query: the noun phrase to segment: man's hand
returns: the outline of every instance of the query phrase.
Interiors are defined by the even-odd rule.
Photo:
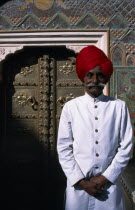
[[[98,176],[97,176],[90,178],[90,181],[95,183],[97,186],[95,187],[99,190],[103,190],[104,187],[108,181],[109,180],[105,179],[107,178],[102,175]]]
[[[91,181],[87,181],[83,179],[79,181],[76,185],[78,186],[85,191],[90,195],[94,196],[98,194],[101,194],[102,193],[102,189],[98,189],[97,186],[97,184],[95,182]]]

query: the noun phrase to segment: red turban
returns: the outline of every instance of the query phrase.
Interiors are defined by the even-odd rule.
[[[111,76],[113,72],[113,66],[111,61],[110,61],[102,50],[98,48],[93,45],[92,45],[84,48],[80,51],[76,58],[76,72],[80,80],[83,82],[85,76],[88,71],[89,73],[89,71],[97,66],[101,66],[103,72],[107,79],[109,79]]]

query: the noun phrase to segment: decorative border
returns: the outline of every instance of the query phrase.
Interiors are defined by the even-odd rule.
[[[55,151],[56,141],[55,143],[56,135],[56,123],[55,119],[56,111],[56,95],[55,90],[56,92],[55,88],[56,78],[55,65],[55,61],[52,57],[50,60],[50,136],[49,140],[50,148],[50,152]]]
[[[38,108],[39,110],[39,117],[38,115],[39,123],[39,142],[43,144],[45,151],[48,151],[49,135],[49,100],[49,57],[46,55],[42,57],[44,58],[40,58],[38,62],[39,64],[39,99],[40,99]]]

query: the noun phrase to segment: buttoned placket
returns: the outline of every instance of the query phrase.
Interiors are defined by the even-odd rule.
[[[95,155],[94,153],[95,157],[95,167],[96,171],[95,172],[99,169],[98,159],[100,156],[99,151],[98,147],[99,149],[99,130],[100,132],[99,128],[100,130],[99,125],[99,118],[98,114],[99,110],[99,101],[96,99],[94,99],[94,147]]]
[[[92,172],[93,175],[96,175],[100,170],[100,154],[101,156],[100,151],[100,136],[99,136],[101,131],[100,130],[100,126],[101,128],[100,123],[101,123],[100,120],[100,111],[98,110],[101,110],[101,101],[103,101],[103,99],[104,95],[98,96],[100,97],[93,99],[95,98],[90,97],[86,92],[85,94],[86,98],[89,105],[88,106],[88,110],[91,110],[90,117],[92,117],[93,125],[93,138],[94,138],[93,140],[94,154],[93,153],[94,159],[94,166]]]

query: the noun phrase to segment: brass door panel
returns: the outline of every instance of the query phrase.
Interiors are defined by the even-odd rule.
[[[1,180],[3,180],[2,187],[3,194],[2,199],[7,205],[10,203],[10,209],[22,209],[27,207],[29,209],[41,209],[45,203],[44,210],[46,206],[47,194],[48,170],[48,153],[49,131],[49,91],[49,78],[48,74],[49,70],[48,66],[49,64],[49,60],[48,55],[36,56],[36,50],[32,55],[34,61],[30,62],[31,56],[27,50],[25,56],[28,59],[23,61],[22,55],[18,55],[15,59],[15,55],[5,62],[3,66],[4,71],[4,82],[3,86],[4,92],[3,96],[4,108],[3,107],[4,116],[2,140],[1,171]],[[21,203],[20,207],[17,203]],[[30,63],[33,65],[28,65]]]
[[[57,122],[57,130],[58,128],[59,120],[62,108],[63,108],[64,104],[68,101],[84,94],[84,89],[82,84],[78,78],[77,79],[76,72],[75,61],[75,57],[69,57],[65,60],[58,60],[57,63],[57,75],[56,86],[56,90],[57,100],[56,98],[57,106],[56,116]]]
[[[84,94],[83,86],[76,76],[75,69],[75,54],[71,51],[67,50],[63,47],[58,49],[56,48],[41,49],[37,50],[37,48],[31,49],[31,51],[26,49],[18,55],[11,56],[3,65],[5,82],[4,85],[4,94],[5,99],[3,98],[5,105],[3,111],[4,112],[2,152],[2,178],[5,177],[3,187],[4,191],[3,198],[5,196],[7,189],[9,192],[7,199],[12,199],[12,208],[15,204],[13,197],[17,196],[20,200],[24,199],[24,207],[29,203],[36,209],[53,209],[55,203],[55,209],[61,210],[63,205],[63,198],[65,187],[65,177],[58,162],[58,159],[56,149],[58,125],[61,111],[65,102],[74,98]],[[47,208],[47,202],[49,206]],[[49,201],[47,198],[48,195]]]

